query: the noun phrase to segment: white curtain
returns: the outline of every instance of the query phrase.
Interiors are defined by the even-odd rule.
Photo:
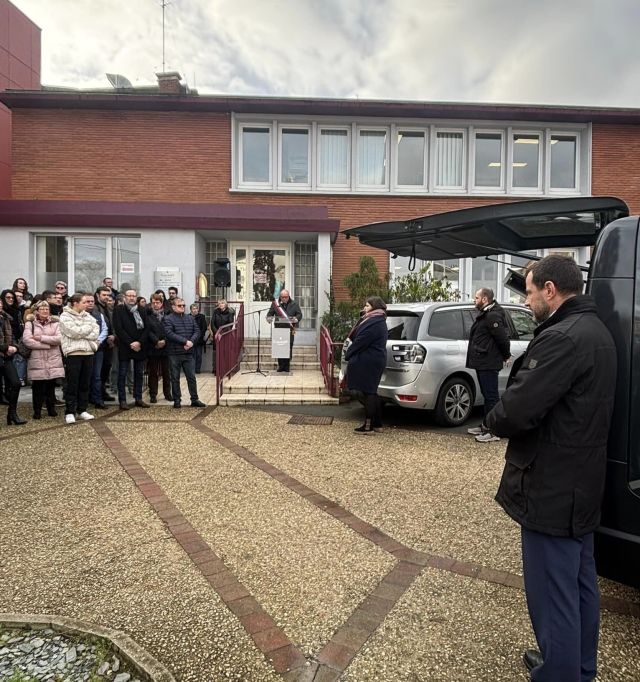
[[[358,185],[384,185],[386,182],[386,131],[360,131],[358,149],[359,169]]]
[[[448,133],[440,131],[437,135],[436,160],[436,185],[446,187],[462,187],[463,182],[463,134],[454,132]]]
[[[320,174],[319,182],[323,185],[347,185],[349,182],[348,172],[349,148],[349,139],[347,130],[320,130]]]

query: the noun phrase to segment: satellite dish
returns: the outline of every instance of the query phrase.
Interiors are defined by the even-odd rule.
[[[107,73],[106,76],[112,86],[116,89],[120,89],[124,88],[133,89],[131,82],[124,76],[120,74],[113,74]]]

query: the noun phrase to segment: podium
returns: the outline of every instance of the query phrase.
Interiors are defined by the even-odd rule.
[[[272,327],[272,358],[277,359],[290,359],[291,354],[290,339],[291,326],[289,322],[282,319],[275,318]]]

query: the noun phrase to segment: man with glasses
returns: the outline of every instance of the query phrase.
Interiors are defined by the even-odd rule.
[[[63,306],[67,304],[69,298],[68,293],[67,284],[63,281],[57,281],[55,284],[55,292],[60,295],[61,301]]]
[[[197,390],[197,383],[195,373],[195,362],[194,347],[200,337],[200,331],[194,315],[185,315],[185,300],[177,297],[171,300],[172,312],[164,317],[163,321],[167,343],[166,348],[169,359],[174,408],[181,408],[180,372],[182,368],[186,378],[192,407],[206,407],[204,403],[199,400]]]

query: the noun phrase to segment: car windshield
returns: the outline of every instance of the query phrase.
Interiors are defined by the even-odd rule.
[[[421,319],[422,319],[422,313],[416,313],[405,311],[399,311],[387,310],[387,317],[386,321],[388,330],[388,340],[416,340]]]

